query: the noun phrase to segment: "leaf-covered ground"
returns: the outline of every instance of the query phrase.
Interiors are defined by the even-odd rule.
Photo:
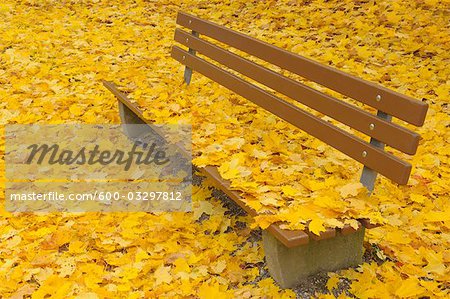
[[[145,116],[157,122],[193,122],[195,165],[217,165],[223,177],[231,180],[234,188],[243,191],[248,204],[261,213],[254,224],[250,218],[230,216],[210,194],[206,184],[195,189],[194,214],[86,214],[12,215],[2,211],[0,230],[0,292],[5,297],[33,294],[36,299],[46,296],[117,297],[198,296],[208,298],[232,297],[293,296],[292,291],[280,291],[270,278],[258,281],[259,266],[263,259],[260,243],[248,238],[250,224],[264,227],[281,219],[289,228],[302,228],[312,219],[317,231],[351,222],[351,218],[364,217],[386,225],[368,232],[367,241],[377,248],[379,263],[370,263],[332,276],[327,285],[331,290],[342,277],[351,281],[349,292],[358,297],[450,297],[450,233],[449,96],[450,24],[449,1],[181,1],[7,1],[0,3],[0,84],[0,123],[119,123],[116,100],[101,86],[100,79],[107,79],[120,84],[145,112]],[[195,75],[189,88],[182,84],[183,67],[169,57],[177,10],[184,10],[393,89],[429,103],[430,107],[424,127],[416,130],[424,137],[415,157],[400,156],[414,165],[409,185],[400,187],[380,176],[373,196],[367,198],[356,183],[362,166],[303,132],[292,127],[200,75]]]

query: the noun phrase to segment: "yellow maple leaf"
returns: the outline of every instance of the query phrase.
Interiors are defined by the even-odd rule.
[[[339,191],[342,197],[355,196],[364,188],[366,188],[359,182],[353,182],[355,183],[350,183],[345,185],[339,189]]]
[[[213,215],[214,211],[214,205],[213,205],[209,202],[204,200],[196,203],[193,210],[193,219],[198,220],[202,215],[204,213],[207,215]]]
[[[79,116],[83,114],[83,109],[77,104],[72,104],[69,108],[70,113],[71,113],[76,116]]]
[[[298,190],[289,185],[285,186],[283,186],[282,189],[283,194],[288,197],[294,197],[298,194]]]
[[[337,275],[333,275],[335,276],[330,277],[327,282],[326,285],[327,289],[331,292],[334,288],[336,288],[339,282],[339,277]]]
[[[96,299],[100,298],[96,293],[92,292],[81,292],[83,293],[79,293],[75,298],[76,299]]]
[[[428,198],[420,194],[411,194],[410,197],[411,200],[418,203],[424,203],[427,199]]]
[[[184,272],[186,273],[190,273],[191,271],[191,270],[188,263],[187,262],[184,258],[177,258],[179,259],[175,260],[174,265],[175,266],[174,273]]]
[[[231,297],[228,293],[222,289],[225,289],[218,284],[219,283],[215,283],[211,285],[206,284],[202,284],[199,288],[198,294],[197,294],[200,299],[208,299],[212,298],[217,299],[224,299],[231,298]]]
[[[326,230],[323,224],[324,224],[323,220],[319,218],[314,218],[309,224],[309,231],[317,235],[320,235],[320,233],[326,231]]]
[[[135,258],[136,262],[140,262],[149,258],[150,257],[148,253],[140,248],[139,247],[136,253]]]
[[[344,223],[343,222],[336,219],[330,218],[327,219],[326,218],[324,222],[328,225],[326,226],[333,227],[342,228],[344,227]]]
[[[360,227],[360,222],[355,219],[346,219],[344,222],[344,224],[349,224],[352,228],[356,230]]]
[[[77,240],[70,242],[69,247],[69,252],[72,253],[80,253],[84,251],[86,246],[84,242]]]
[[[157,286],[163,283],[170,284],[173,278],[170,272],[170,267],[161,265],[162,266],[158,267],[154,273],[155,279],[156,279],[154,285]]]
[[[226,267],[227,264],[225,260],[219,260],[219,261],[212,265],[211,264],[212,273],[217,274],[219,274],[223,272]]]
[[[418,296],[424,292],[424,287],[420,286],[419,281],[418,279],[414,277],[410,277],[409,279],[403,280],[399,288],[395,291],[395,295],[396,295],[401,298],[413,297]]]

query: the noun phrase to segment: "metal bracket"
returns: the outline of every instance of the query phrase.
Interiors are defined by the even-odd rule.
[[[184,82],[188,85],[189,85],[191,80],[192,74],[192,69],[187,66],[185,67],[184,76]],[[188,53],[194,55],[196,54],[196,51],[194,49],[190,48],[189,47]],[[199,33],[195,31],[192,31],[192,35],[196,37],[199,37]]]
[[[374,186],[377,175],[377,172],[373,170],[366,166],[364,166],[361,176],[360,181],[368,190],[370,195],[374,189]],[[370,138],[370,144],[381,149],[384,149],[385,145],[385,144],[381,142],[374,138]],[[377,116],[380,118],[385,120],[389,122],[392,120],[392,116],[385,113],[381,111],[378,111]],[[372,124],[371,127],[372,129]]]

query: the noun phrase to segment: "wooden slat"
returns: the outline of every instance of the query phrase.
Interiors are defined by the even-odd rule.
[[[369,219],[359,219],[358,221],[365,227],[368,229],[370,229],[375,228],[380,226],[379,224],[375,224],[371,223]]]
[[[415,154],[420,140],[420,135],[398,125],[383,120],[374,115],[345,102],[336,99],[296,81],[281,75],[255,63],[228,51],[179,29],[176,29],[175,36],[176,41],[238,72],[267,86],[295,100],[337,120],[403,152],[410,154]]]
[[[348,224],[345,224],[344,226],[340,231],[342,235],[349,235],[356,232],[357,231],[362,228],[362,225],[360,221],[358,224],[358,229],[356,229],[352,227]]]
[[[319,63],[243,34],[183,12],[179,12],[177,18],[177,24],[191,29],[203,35],[205,35],[252,55],[327,87],[386,113],[392,115],[417,126],[423,125],[426,114],[428,108],[427,104],[383,87],[361,79],[341,71]],[[377,96],[380,96],[380,101],[377,100]]]
[[[285,230],[281,228],[279,224],[275,223],[276,224],[271,224],[266,230],[276,237],[279,241],[285,245],[286,247],[291,248],[299,246],[308,244],[309,242],[309,236],[306,232],[298,230]]]
[[[147,121],[144,118],[142,113],[138,107],[134,104],[131,101],[124,93],[120,92],[115,84],[111,82],[104,80],[102,81],[103,85],[122,103],[126,106],[136,115],[145,123],[152,124]]]
[[[284,101],[256,86],[251,84],[232,74],[200,58],[192,55],[178,47],[174,46],[172,49],[172,57],[184,64],[208,77],[249,100],[301,129],[313,136],[323,141],[359,162],[367,166],[388,178],[400,184],[406,184],[408,180],[411,169],[411,165],[389,153],[383,151],[319,118],[312,115],[291,104]]]

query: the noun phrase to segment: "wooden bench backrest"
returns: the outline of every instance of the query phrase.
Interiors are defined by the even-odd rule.
[[[338,70],[216,24],[179,11],[176,24],[192,29],[192,34],[176,28],[175,40],[188,48],[188,52],[174,45],[171,56],[188,67],[184,78],[189,83],[192,70],[197,71],[301,129],[335,148],[364,165],[366,169],[381,174],[399,184],[407,184],[412,165],[383,150],[385,144],[411,155],[416,153],[420,137],[417,133],[391,122],[391,115],[417,126],[423,125],[428,107],[426,103],[421,102],[383,87],[350,75]],[[200,38],[199,34],[204,35],[301,76],[377,109],[379,115],[374,115],[353,105],[344,102],[273,71]],[[197,56],[196,51],[205,56],[294,100],[328,116],[371,137],[371,142],[369,143],[296,106],[291,104],[239,77]],[[369,172],[365,173],[369,176],[375,177]],[[373,190],[373,186],[367,186],[369,190]]]

